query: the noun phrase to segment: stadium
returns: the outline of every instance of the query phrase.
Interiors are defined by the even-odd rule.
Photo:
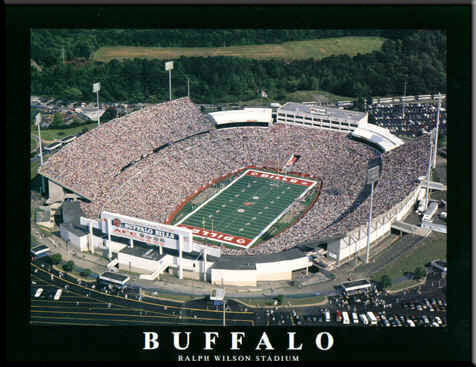
[[[277,109],[254,108],[205,114],[187,97],[147,107],[101,125],[67,144],[45,162],[38,172],[48,181],[49,202],[63,202],[63,222],[60,226],[61,236],[83,251],[104,251],[111,260],[109,267],[139,272],[144,279],[157,279],[165,270],[182,278],[201,279],[215,284],[256,286],[259,281],[290,280],[294,271],[306,269],[313,265],[311,255],[317,256],[331,268],[343,264],[366,247],[370,192],[366,183],[369,160],[380,166],[380,174],[373,193],[373,216],[369,240],[373,242],[389,233],[392,223],[405,217],[425,192],[418,177],[425,175],[430,152],[430,137],[426,134],[406,144],[385,129],[368,123],[366,113],[308,106],[290,102]],[[64,202],[65,198],[75,198],[73,202]]]

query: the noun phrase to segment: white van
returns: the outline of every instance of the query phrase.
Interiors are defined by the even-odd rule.
[[[62,292],[62,289],[58,289],[55,294],[54,299],[55,300],[59,300],[61,296]]]
[[[348,312],[344,311],[342,314],[343,318],[343,323],[344,325],[348,325],[350,324],[350,320]]]
[[[368,325],[369,323],[369,322],[365,314],[360,314],[359,317],[362,322],[364,325]]]
[[[368,319],[371,325],[377,325],[378,322],[376,316],[372,313],[374,312],[368,311],[367,314]]]
[[[330,312],[329,311],[325,311],[324,314],[325,320],[326,322],[330,322],[331,320],[330,316]]]
[[[40,297],[43,292],[43,288],[38,288],[34,296],[36,298]]]
[[[353,322],[354,324],[358,324],[359,322],[358,316],[357,313],[353,312],[352,315]]]

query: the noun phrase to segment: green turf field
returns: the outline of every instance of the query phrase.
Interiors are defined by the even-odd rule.
[[[306,179],[307,186],[295,182],[304,182],[294,177],[283,175],[274,175],[269,173],[255,170],[247,170],[246,172],[189,214],[176,224],[195,230],[193,235],[244,248],[251,246],[274,223],[278,220],[289,206],[306,191],[315,186],[316,181]],[[257,176],[248,175],[249,172],[260,172]],[[289,182],[277,180],[276,176],[284,178]],[[268,175],[268,177],[261,177],[261,174]]]

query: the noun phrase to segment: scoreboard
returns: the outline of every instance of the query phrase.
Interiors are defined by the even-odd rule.
[[[146,243],[152,246],[162,246],[173,249],[188,252],[192,252],[192,231],[186,228],[181,228],[174,226],[158,223],[114,213],[103,211],[101,214],[101,225],[103,233],[129,239],[136,240]]]

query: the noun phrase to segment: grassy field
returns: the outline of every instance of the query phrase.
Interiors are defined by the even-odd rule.
[[[284,296],[282,300],[281,306],[294,305],[298,306],[301,305],[308,305],[317,304],[322,302],[327,298],[324,296],[302,297],[297,298]],[[257,307],[266,306],[273,306],[275,301],[276,297],[272,298],[244,298],[234,299],[239,302],[240,301],[248,305]]]
[[[406,289],[408,289],[408,288],[422,283],[422,280],[407,280],[402,282],[401,282],[391,286],[388,290],[393,291],[398,291]]]
[[[93,123],[81,125],[77,127],[62,129],[42,129],[41,132],[42,141],[47,142],[51,142],[59,140],[67,136],[74,135],[80,133],[82,129],[86,128],[89,130],[98,126],[97,122],[91,122]]]
[[[446,259],[447,249],[447,236],[441,233],[433,232],[430,236],[425,239],[417,248],[412,250],[405,256],[389,264],[382,270],[377,273],[373,274],[372,279],[379,281],[384,274],[388,275],[393,279],[397,279],[403,276],[407,272],[413,272],[415,268],[420,266],[423,267],[432,260],[437,259]]]
[[[155,47],[131,47],[127,46],[103,47],[97,50],[92,57],[94,61],[108,62],[115,58],[119,60],[136,58],[157,59],[173,59],[182,56],[199,56],[203,57],[214,56],[227,56],[242,57],[256,59],[261,59],[278,58],[290,60],[296,60],[312,58],[317,59],[321,59],[333,55],[339,55],[346,54],[353,57],[359,53],[364,54],[380,49],[384,41],[384,38],[378,37],[339,37],[337,38],[332,38],[302,41],[287,42],[280,44],[271,44],[240,46],[220,47],[216,48],[208,47],[167,48]]]
[[[30,180],[33,181],[37,174],[37,171],[40,165],[40,161],[38,160],[31,164],[31,173]]]
[[[258,106],[268,105],[272,102],[277,102],[283,104],[287,102],[303,102],[320,101],[323,103],[329,103],[334,104],[340,100],[353,101],[357,99],[355,97],[341,96],[328,92],[321,90],[298,90],[298,91],[287,93],[285,97],[281,100],[275,99],[271,100],[267,98],[257,98],[249,100],[229,103],[220,103],[220,105],[227,106],[245,106],[249,107]]]
[[[324,102],[335,103],[339,100],[353,101],[357,99],[354,97],[341,96],[337,95],[321,90],[302,90],[287,94],[286,102],[290,101],[291,102],[303,102],[320,100]]]
[[[32,132],[30,135],[30,152],[32,152],[36,150],[38,146],[38,136]]]
[[[184,220],[182,220],[181,224],[234,236],[241,237],[252,241],[297,198],[308,188],[307,186],[278,181],[274,179],[261,177],[256,172],[257,176],[244,175],[210,201],[198,209]]]

